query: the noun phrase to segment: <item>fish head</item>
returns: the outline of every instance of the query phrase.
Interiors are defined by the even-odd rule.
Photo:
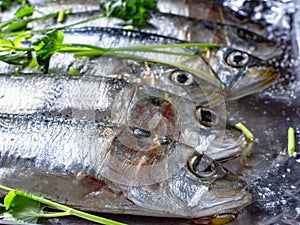
[[[251,203],[252,198],[248,184],[237,176],[228,171],[215,161],[203,154],[196,153],[189,156],[184,164],[171,176],[167,179],[161,182],[155,184],[128,188],[127,197],[136,204],[140,206],[152,216],[171,216],[195,219],[204,218],[212,220],[225,215],[229,217]],[[179,144],[178,149],[187,148]]]
[[[211,66],[212,71],[219,80],[223,83],[224,87],[224,93],[227,100],[234,100],[253,93],[258,92],[266,88],[276,80],[278,76],[278,72],[273,66],[269,64],[265,61],[251,55],[245,52],[236,49],[224,47],[220,47],[210,51],[206,51],[202,56],[205,61]]]
[[[120,116],[119,110],[123,108],[128,111],[127,116],[131,125],[140,127],[176,140],[196,148],[201,153],[207,154],[215,159],[224,159],[239,155],[242,150],[245,149],[246,142],[243,133],[231,127],[226,124],[226,109],[225,100],[221,89],[200,78],[194,74],[177,68],[151,63],[147,63],[147,65],[134,65],[123,70],[119,73],[134,86],[134,82],[138,84],[140,89],[131,94],[131,87],[128,92],[124,89],[120,95],[121,99],[117,98],[115,110],[117,116]],[[160,115],[160,123],[158,117],[154,117],[159,110]],[[145,94],[137,94],[140,90],[144,90]],[[118,119],[117,123],[128,123]],[[127,104],[123,106],[128,101],[132,107]],[[156,120],[155,130],[153,125]],[[150,120],[152,125],[148,124]]]
[[[247,148],[249,144],[245,135],[242,131],[224,121],[220,121],[221,125],[217,124],[215,126],[214,130],[212,130],[212,133],[215,134],[215,138],[205,150],[203,150],[197,146],[196,149],[199,152],[204,153],[210,156],[210,157],[219,161],[226,161],[233,158],[237,157]],[[218,133],[217,133],[213,131],[218,131]]]

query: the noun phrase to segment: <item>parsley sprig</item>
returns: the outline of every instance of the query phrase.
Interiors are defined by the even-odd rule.
[[[32,223],[37,223],[39,218],[47,218],[69,216],[75,216],[91,221],[101,224],[110,225],[126,225],[126,224],[89,214],[49,200],[41,196],[30,194],[25,192],[0,185],[0,190],[8,192],[4,199],[4,204],[0,204],[0,219],[4,220],[13,221]],[[62,212],[53,212],[45,211],[45,206],[48,206],[61,211]]]
[[[180,64],[176,64],[157,59],[158,57],[153,58],[147,57],[143,57],[136,54],[139,52],[144,52],[168,55],[171,55],[187,57],[195,57],[199,52],[199,48],[203,51],[208,48],[212,49],[219,46],[215,44],[203,43],[164,44],[166,45],[140,46],[135,46],[115,48],[106,48],[90,45],[77,43],[67,44],[63,44],[64,36],[62,30],[53,30],[48,33],[32,37],[28,34],[27,35],[22,34],[12,41],[5,39],[0,39],[0,60],[10,63],[26,66],[31,65],[38,66],[42,72],[48,72],[49,63],[52,55],[56,53],[72,53],[77,57],[83,56],[90,57],[102,57],[111,56],[158,63],[179,68],[190,72],[213,83],[216,83],[216,78],[201,70],[185,66]],[[188,52],[178,51],[179,48],[194,48],[197,47],[197,52],[189,51]],[[31,42],[28,47],[21,47],[20,44],[25,39]]]

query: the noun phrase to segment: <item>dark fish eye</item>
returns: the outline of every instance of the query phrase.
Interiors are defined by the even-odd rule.
[[[199,122],[203,125],[209,127],[216,125],[218,123],[218,119],[217,115],[213,111],[209,109],[203,108],[200,106],[196,108],[196,116]]]
[[[137,137],[141,137],[142,139],[142,137],[147,138],[151,136],[151,132],[150,131],[138,128],[134,128],[133,130],[133,134]]]
[[[207,157],[203,157],[203,155],[197,153],[190,158],[188,162],[188,167],[191,172],[198,177],[202,178],[206,178],[211,177],[216,174],[216,164],[211,160]]]
[[[166,145],[171,143],[171,142],[170,138],[169,138],[165,136],[161,139],[161,145]]]
[[[226,59],[227,64],[234,67],[241,67],[247,64],[249,60],[249,55],[246,53],[238,51],[231,51],[233,52],[229,53]]]
[[[173,80],[175,82],[180,85],[189,85],[193,83],[193,76],[190,74],[184,71],[177,70],[177,71],[172,72],[170,76],[171,80]]]

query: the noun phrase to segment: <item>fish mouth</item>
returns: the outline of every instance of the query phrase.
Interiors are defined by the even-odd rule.
[[[222,213],[209,216],[208,217],[194,218],[190,220],[193,224],[199,224],[216,225],[220,225],[229,223],[237,219],[238,215],[242,210],[238,210],[234,211],[226,213]]]
[[[206,154],[207,154],[212,158],[219,161],[219,162],[223,162],[228,160],[239,156],[243,150],[247,149],[248,143],[244,133],[235,127],[228,124],[226,124],[226,130],[225,128],[223,139],[219,142],[212,142],[208,147]]]
[[[221,202],[220,204],[212,206],[217,213],[215,213],[209,216],[210,220],[210,225],[225,224],[230,222],[236,219],[238,215],[244,208],[252,203],[252,196],[250,192],[249,193],[249,188],[250,187],[246,186],[234,196],[231,196],[232,200],[228,200],[228,198],[226,202]],[[195,220],[195,218],[192,219]]]
[[[261,91],[272,84],[278,77],[278,70],[277,70],[272,66],[268,65],[264,65],[262,66],[255,66],[249,67],[244,75],[240,75],[237,80],[236,80],[230,85],[226,87],[226,99],[229,100],[234,100],[245,96],[253,93]]]
[[[234,221],[237,217],[239,212],[235,211],[234,212],[228,213],[224,213],[216,215],[214,215],[211,219],[211,224],[214,225],[224,224]]]

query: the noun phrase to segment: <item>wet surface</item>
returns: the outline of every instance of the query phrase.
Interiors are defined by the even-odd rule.
[[[269,33],[270,38],[282,44],[285,53],[271,62],[279,68],[281,74],[279,80],[271,87],[263,92],[227,103],[227,109],[228,119],[231,123],[242,122],[254,133],[254,145],[250,152],[242,154],[239,158],[234,159],[223,164],[228,169],[238,174],[251,185],[253,196],[253,203],[245,209],[231,225],[269,225],[300,224],[300,156],[289,157],[287,153],[287,132],[289,127],[294,127],[296,135],[296,152],[300,152],[300,87],[300,68],[297,64],[297,51],[295,32],[292,28],[292,22],[298,23],[297,29],[300,29],[298,17],[292,15],[297,7],[296,2],[288,1],[224,1],[224,3],[235,11],[265,26]],[[106,215],[101,216],[134,225],[142,224],[147,225],[161,224],[186,225],[191,223],[185,220],[172,218],[156,218],[121,215]],[[75,218],[70,217],[66,218],[43,220],[45,224],[67,225],[84,224],[90,225],[95,224]]]
[[[280,71],[280,78],[273,86],[261,93],[256,94],[231,102],[227,103],[228,122],[235,123],[241,121],[253,132],[255,136],[253,147],[249,153],[244,152],[240,157],[222,164],[227,168],[243,177],[251,186],[253,195],[253,203],[245,209],[231,225],[269,225],[300,224],[300,156],[289,157],[287,153],[287,132],[289,127],[294,127],[296,135],[296,152],[299,152],[300,136],[299,126],[300,122],[300,82],[299,69],[297,65],[297,51],[296,40],[290,34],[296,35],[291,31],[293,18],[297,22],[296,18],[291,16],[295,9],[292,1],[274,1],[270,2],[260,1],[245,1],[244,4],[236,5],[231,3],[237,1],[225,1],[225,5],[265,26],[269,33],[269,37],[284,45],[284,54],[271,61]],[[130,224],[172,224],[177,225],[192,224],[188,221],[179,219],[169,219],[132,216],[104,215],[110,218]],[[79,224],[83,221],[67,218],[62,220],[52,219],[46,222],[49,224]]]

